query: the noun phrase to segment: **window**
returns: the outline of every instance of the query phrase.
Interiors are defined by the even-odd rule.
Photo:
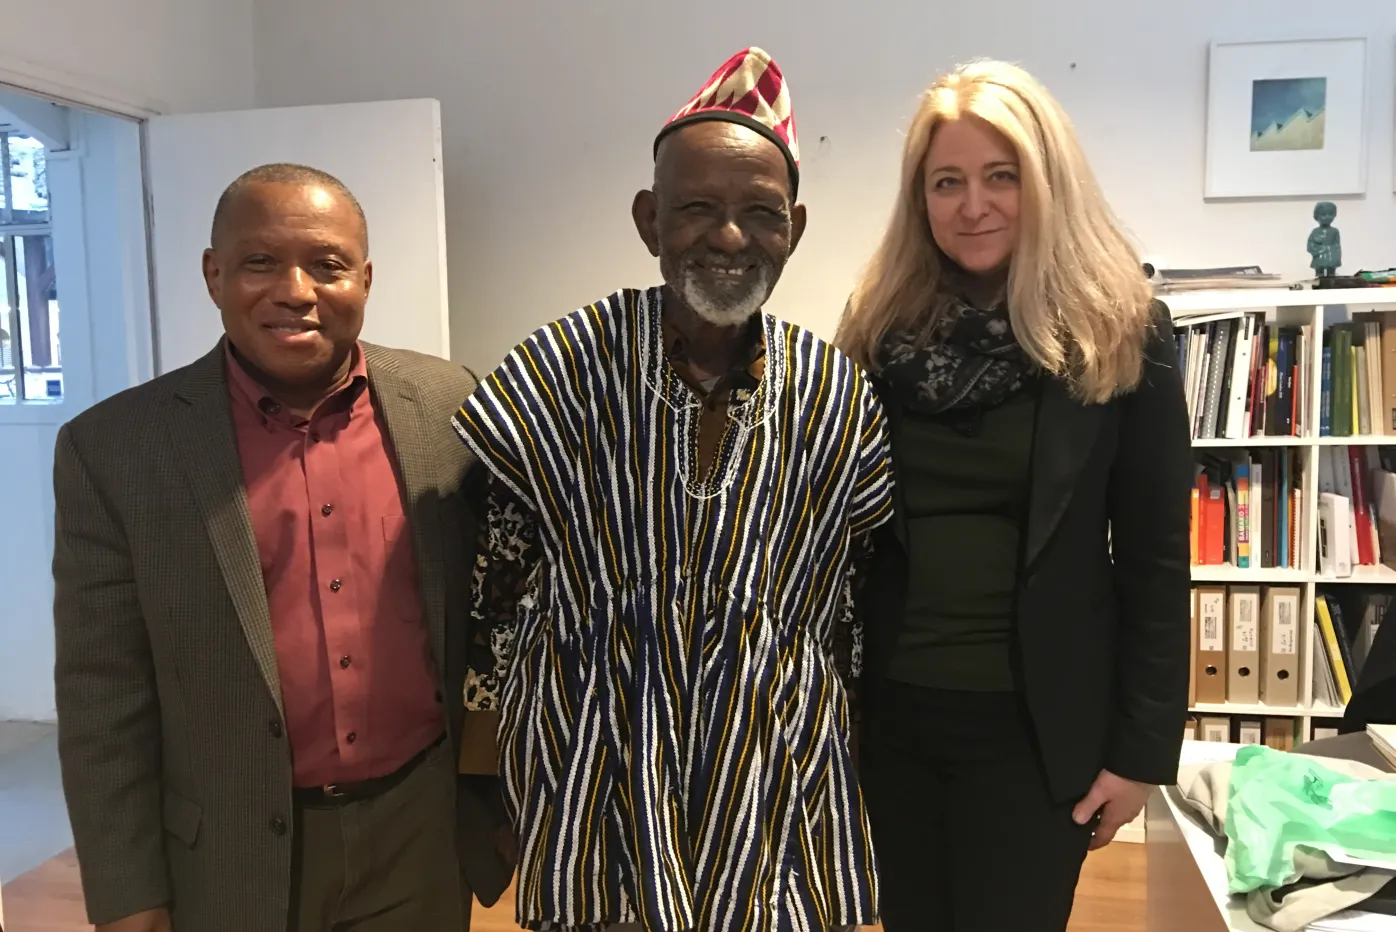
[[[59,332],[59,304],[53,257],[45,151],[38,141],[12,128],[0,124],[0,404],[61,402],[63,386]]]

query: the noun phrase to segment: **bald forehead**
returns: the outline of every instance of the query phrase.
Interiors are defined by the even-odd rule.
[[[211,245],[216,251],[221,244],[255,234],[268,227],[287,223],[300,224],[311,223],[338,237],[358,240],[366,257],[368,252],[368,235],[366,219],[356,201],[331,185],[310,181],[271,181],[253,180],[229,189],[216,212],[211,233]]]
[[[761,183],[776,188],[788,198],[790,194],[790,180],[788,166],[783,153],[771,140],[749,127],[729,121],[710,120],[693,123],[675,131],[662,140],[655,161],[655,184],[657,188],[668,188],[710,180],[725,173],[737,173],[756,179]]]

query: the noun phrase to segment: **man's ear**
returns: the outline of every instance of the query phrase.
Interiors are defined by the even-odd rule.
[[[660,254],[660,248],[657,224],[657,198],[653,190],[640,190],[635,196],[632,205],[632,216],[637,232],[652,256],[657,258]]]
[[[804,204],[798,203],[791,210],[791,221],[792,227],[790,252],[793,253],[798,246],[805,230],[807,218],[806,208]]]
[[[212,248],[206,248],[202,256],[202,270],[207,290],[211,300],[218,305],[218,284],[221,277],[221,269],[218,264],[216,254]]]

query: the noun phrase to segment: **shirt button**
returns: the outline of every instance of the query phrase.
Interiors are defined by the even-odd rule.
[[[346,739],[347,743],[351,744],[355,743],[356,739],[356,732],[351,732],[346,735]]]
[[[342,586],[341,580],[336,578],[330,582],[330,589],[335,592],[339,592]]]
[[[333,506],[330,504],[326,504],[322,506],[321,511],[322,515],[327,517],[331,515],[333,511]]]
[[[351,664],[351,657],[348,655],[343,655],[339,661],[339,666],[344,669],[347,669]]]
[[[286,834],[287,826],[283,819],[278,817],[272,819],[270,823],[270,828],[273,833],[279,836]]]
[[[271,735],[276,738],[280,738],[283,733],[281,722],[273,720],[269,722],[269,731]]]
[[[320,442],[320,435],[318,431],[312,431],[309,436],[310,442]]]

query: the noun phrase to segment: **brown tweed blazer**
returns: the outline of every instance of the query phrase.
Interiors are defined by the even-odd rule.
[[[55,582],[56,682],[61,769],[90,921],[98,924],[171,903],[176,932],[260,932],[286,928],[291,884],[292,775],[269,615],[234,437],[220,346],[190,365],[101,402],[63,427],[57,438],[54,475],[56,510]],[[405,485],[431,642],[450,712],[448,730],[459,751],[476,512],[464,487],[475,463],[448,421],[476,383],[463,368],[438,358],[364,344],[371,393],[383,414]],[[489,786],[460,782],[456,820],[463,876],[482,902],[493,903],[508,884],[513,869],[495,849]]]

